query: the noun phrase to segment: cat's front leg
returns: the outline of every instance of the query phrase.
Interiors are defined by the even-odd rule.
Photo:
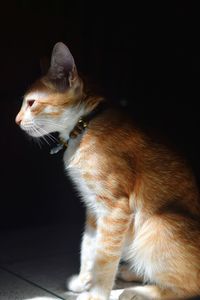
[[[92,278],[93,278],[91,287],[87,293],[83,293],[78,296],[78,300],[106,300],[108,299],[113,286],[118,266],[120,260],[125,237],[130,224],[131,219],[131,215],[128,210],[125,202],[120,202],[118,207],[112,209],[102,216],[98,218],[97,227],[96,248],[94,260],[94,264],[92,272]]]
[[[78,293],[89,290],[91,286],[92,282],[92,271],[94,260],[95,247],[96,231],[96,220],[93,214],[88,210],[87,209],[86,223],[81,246],[81,262],[80,273],[76,275],[74,275],[70,278],[67,281],[67,288],[72,291]]]

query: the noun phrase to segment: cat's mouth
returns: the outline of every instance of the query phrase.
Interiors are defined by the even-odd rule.
[[[49,132],[44,129],[44,126],[38,126],[34,124],[25,124],[27,125],[20,124],[21,129],[27,134],[33,138],[35,138],[40,146],[40,148],[43,143],[42,142],[50,147],[52,147],[52,145],[59,144],[58,132]]]
[[[49,133],[42,127],[44,126],[37,126],[32,124],[28,124],[24,125],[20,124],[21,129],[27,133],[29,135],[33,137],[41,137],[47,134]]]

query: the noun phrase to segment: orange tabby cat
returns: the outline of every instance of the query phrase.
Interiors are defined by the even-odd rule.
[[[199,195],[194,177],[184,160],[164,146],[151,139],[133,125],[131,121],[123,114],[116,110],[103,107],[103,97],[93,95],[87,91],[78,73],[72,56],[68,48],[62,43],[57,43],[53,50],[50,68],[47,75],[36,81],[30,89],[26,92],[21,109],[16,118],[16,123],[31,136],[40,137],[55,131],[59,132],[60,142],[56,151],[65,147],[64,160],[65,167],[80,193],[87,208],[86,224],[81,247],[81,263],[80,274],[72,277],[67,283],[69,289],[75,292],[79,292],[78,300],[104,300],[108,299],[118,272],[120,277],[129,280],[141,280],[148,284],[135,286],[124,290],[120,296],[120,300],[139,299],[183,299],[200,294],[200,208]],[[126,261],[127,270],[119,267],[120,260]]]

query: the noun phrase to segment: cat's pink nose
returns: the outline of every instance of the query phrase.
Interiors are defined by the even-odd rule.
[[[22,120],[20,115],[18,114],[15,119],[16,124],[19,125],[20,125]]]

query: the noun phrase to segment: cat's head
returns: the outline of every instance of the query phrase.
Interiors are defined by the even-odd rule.
[[[73,120],[75,123],[83,112],[81,107],[82,101],[84,98],[83,85],[82,81],[78,75],[74,60],[67,46],[60,42],[53,47],[50,67],[46,75],[35,82],[25,94],[21,108],[16,117],[16,123],[26,132],[30,135],[35,137],[39,137],[56,131],[61,132],[66,129],[69,131],[74,127]]]

